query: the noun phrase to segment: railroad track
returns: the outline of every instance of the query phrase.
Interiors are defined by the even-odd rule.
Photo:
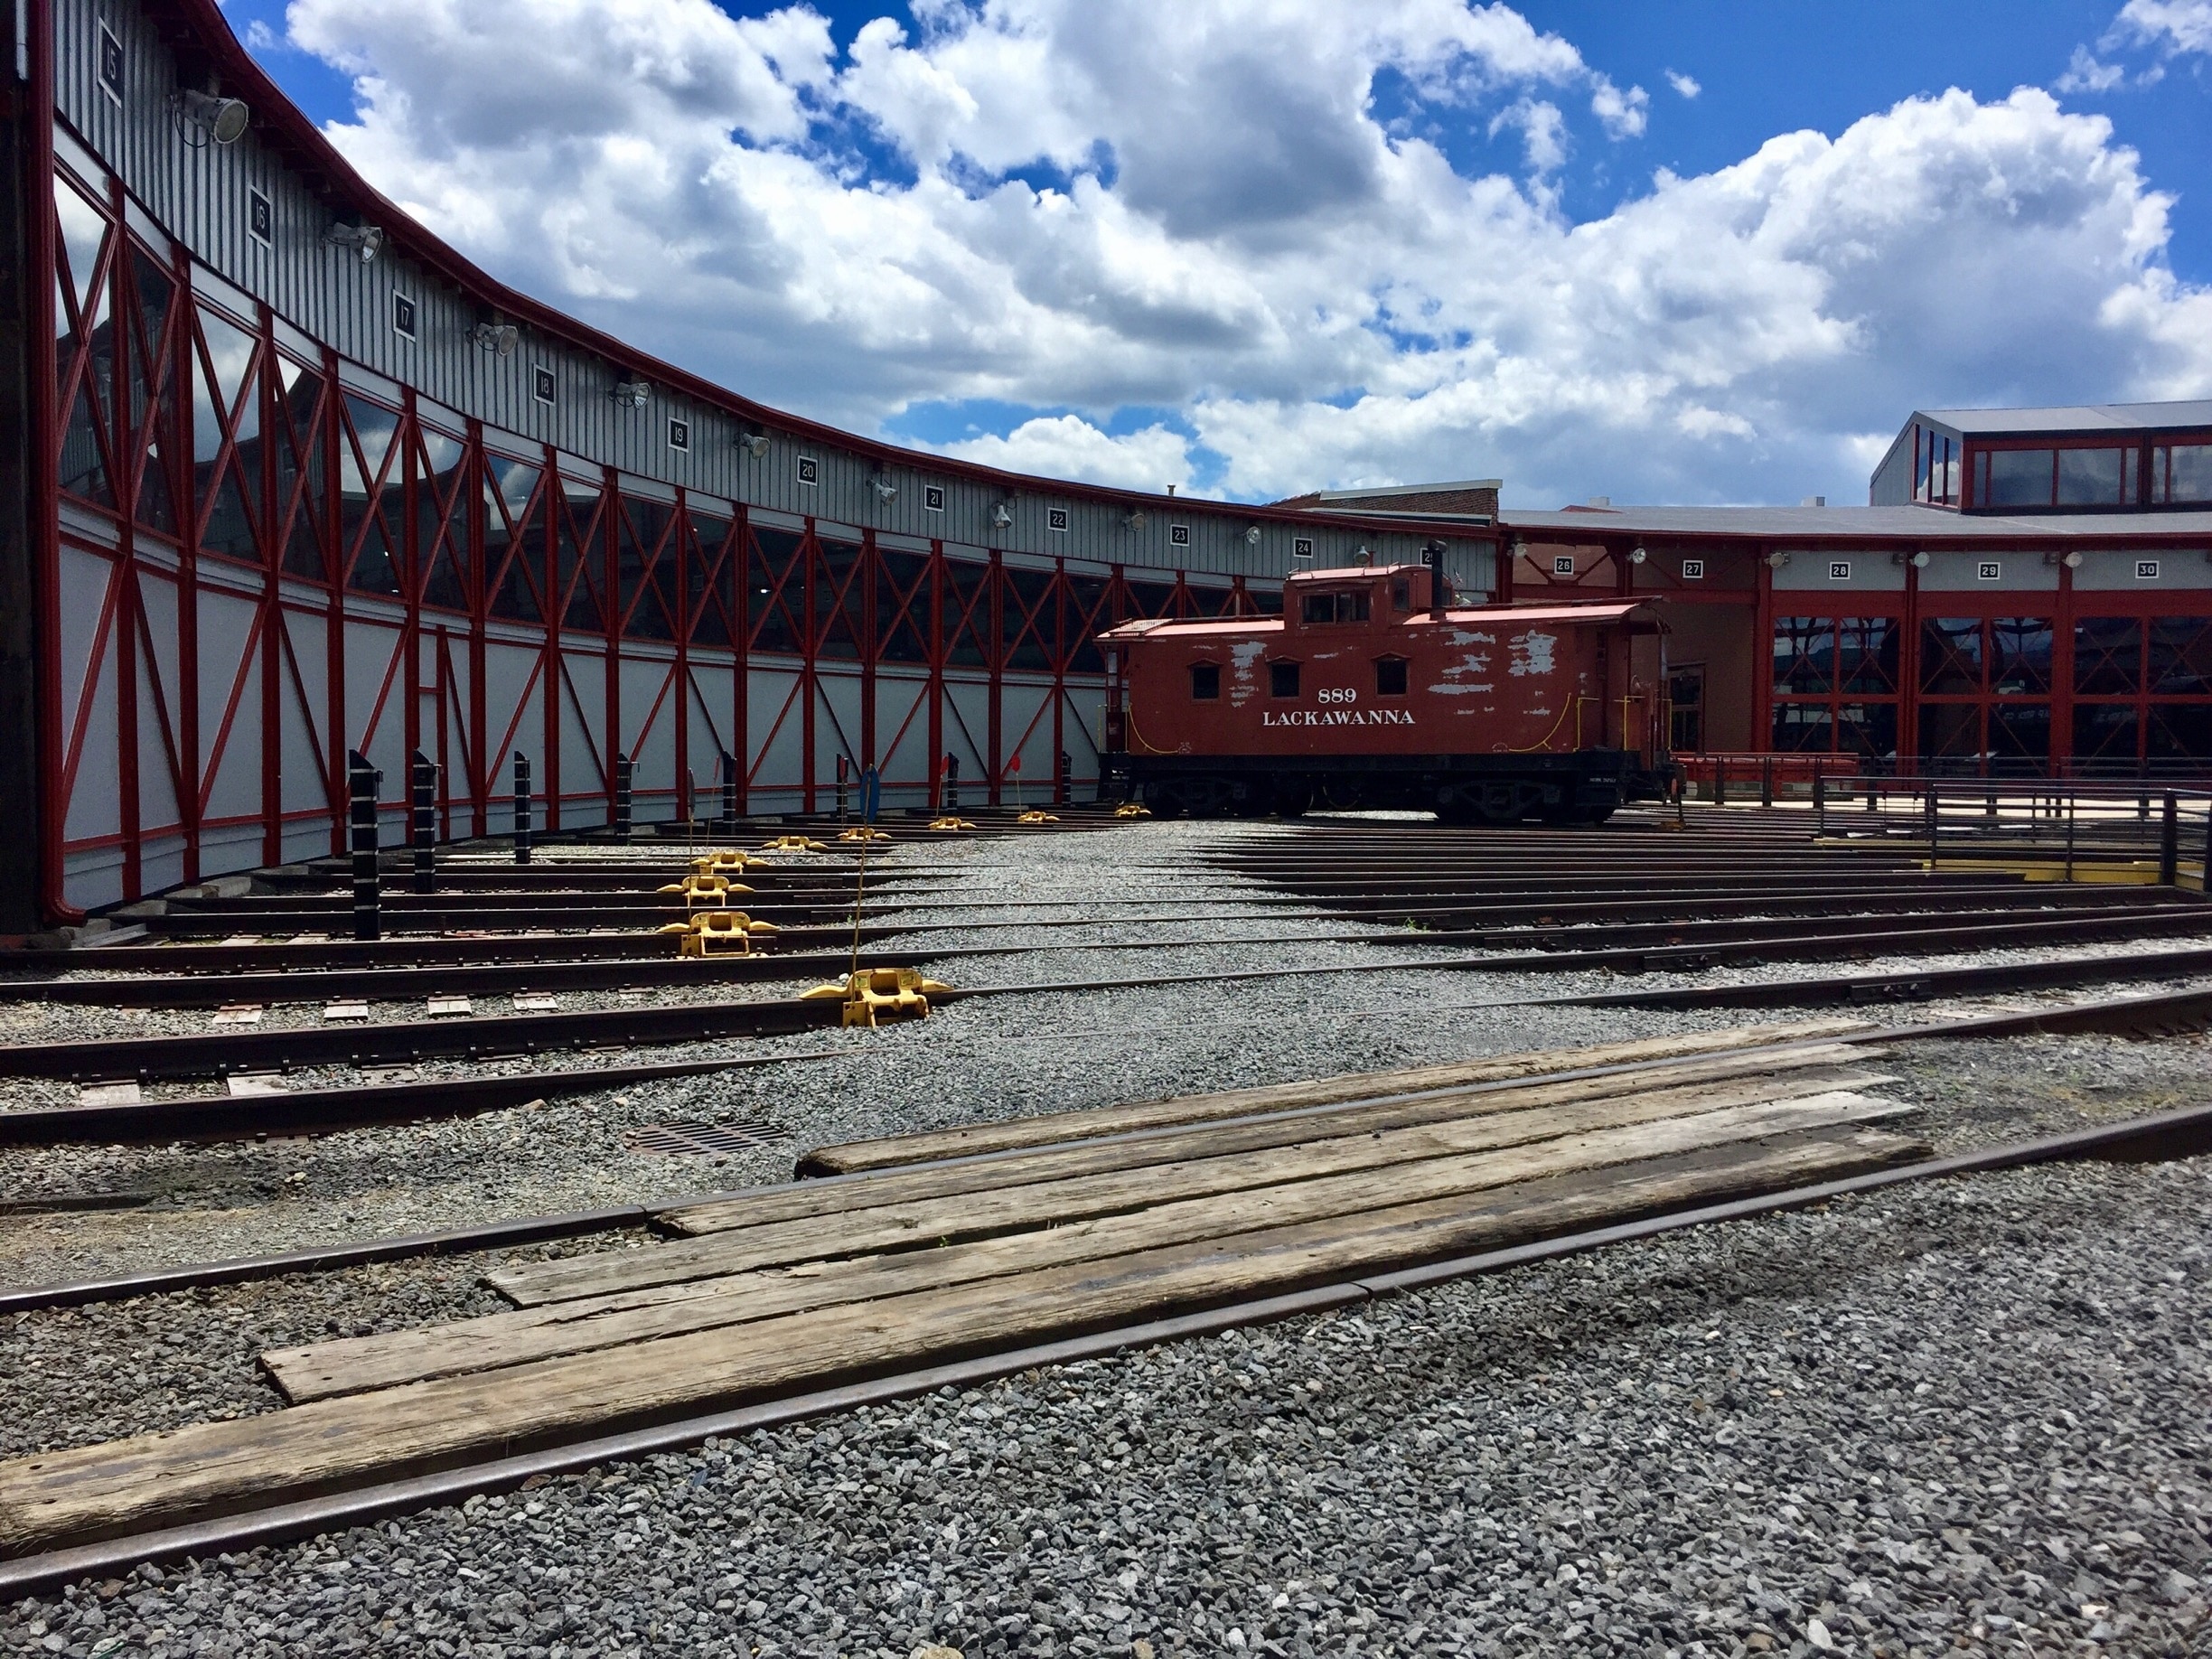
[[[1361,1163],[1382,1138],[1450,1131],[1471,1145],[1515,1144],[1490,1127],[1541,1111],[1567,1114],[1535,1133],[1534,1161],[1490,1208],[1496,1220],[1439,1230],[1436,1241],[1496,1239],[1475,1250],[1384,1244],[1354,1221],[1345,1246],[1242,1274],[1225,1297],[1178,1278],[1171,1251],[1148,1292],[1045,1307],[1021,1299],[1056,1282],[1050,1269],[1017,1268],[1006,1297],[1002,1339],[935,1344],[894,1322],[889,1363],[780,1364],[765,1394],[706,1371],[694,1384],[632,1369],[604,1408],[538,1430],[520,1448],[492,1421],[440,1430],[455,1449],[422,1468],[427,1419],[415,1402],[472,1393],[464,1373],[387,1395],[351,1392],[415,1375],[436,1379],[436,1335],[350,1340],[265,1357],[296,1404],[264,1416],[168,1432],[139,1454],[128,1444],[17,1460],[0,1468],[0,1518],[21,1553],[0,1566],[0,1593],[15,1596],[139,1564],[246,1548],[367,1523],[548,1476],[782,1422],[1128,1348],[1336,1308],[1460,1278],[1931,1180],[2072,1159],[2189,1157],[2212,1148],[2212,1107],[2196,1107],[1932,1159],[1888,1131],[1851,1127],[1894,1116],[1877,1100],[1837,1092],[1879,1083],[1850,1057],[1921,1039],[2004,1036],[2023,1028],[2104,1028],[2145,1016],[2097,1008],[1882,1029],[1745,1034],[1733,1053],[1678,1051],[1641,1060],[1542,1069],[1405,1092],[1431,1076],[1345,1080],[1316,1100],[1289,1090],[1289,1105],[1230,1096],[1073,1116],[1056,1142],[1036,1120],[914,1139],[909,1159],[897,1141],[829,1149],[834,1175],[797,1186],[710,1195],[0,1294],[0,1312],[18,1312],[658,1225],[675,1242],[528,1266],[500,1275],[519,1311],[470,1322],[544,1357],[508,1359],[518,1396],[500,1409],[527,1411],[532,1365],[580,1375],[625,1338],[614,1314],[595,1329],[530,1311],[587,1307],[595,1278],[698,1287],[659,1304],[683,1316],[672,1328],[713,1336],[723,1280],[683,1279],[759,1254],[761,1203],[862,1224],[908,1187],[992,1194],[1015,1168],[1081,1168],[1103,1200],[1120,1169],[1188,1187],[1208,1166],[1182,1160],[1203,1149],[1277,1146],[1279,1154],[1235,1153],[1233,1163],[1341,1145]],[[1596,1112],[1645,1150],[1602,1190],[1542,1176],[1549,1140]],[[942,1318],[959,1304],[951,1289],[904,1293],[882,1275],[923,1265],[941,1278],[971,1258],[982,1272],[998,1246],[979,1242],[850,1264],[858,1294],[906,1295],[919,1317]],[[240,1455],[308,1432],[325,1437],[320,1473]],[[694,1406],[638,1422],[620,1401],[647,1393]],[[1837,1128],[1794,1130],[1723,1157],[1727,1136],[1805,1122]],[[837,1327],[832,1308],[784,1317],[794,1341]],[[1669,1119],[1655,1103],[1671,1090],[1692,1093],[1691,1118]],[[343,1449],[353,1421],[377,1426],[351,1462]],[[200,1441],[233,1448],[225,1464],[195,1463]],[[1056,1250],[1083,1258],[1083,1230],[1062,1230]],[[1667,1152],[1720,1137],[1702,1163]],[[1127,1308],[1121,1318],[1085,1319],[1091,1307]],[[1155,1233],[1178,1211],[1154,1204]],[[1349,1139],[1313,1141],[1322,1125]],[[1316,1214],[1326,1181],[1307,1189]]]

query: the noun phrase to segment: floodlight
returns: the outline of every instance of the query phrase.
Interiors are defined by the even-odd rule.
[[[1006,502],[1002,501],[995,505],[991,516],[990,522],[996,529],[1004,530],[1011,527],[1014,521],[1013,517]]]
[[[377,258],[386,236],[380,226],[364,223],[336,223],[326,229],[322,239],[324,246],[351,248],[356,251],[362,263],[371,263]]]
[[[469,338],[477,346],[503,359],[511,356],[519,342],[519,329],[513,324],[484,321],[479,323],[472,329]]]
[[[1248,545],[1256,546],[1261,542],[1262,535],[1261,528],[1256,523],[1248,526],[1243,533],[1243,539]]]
[[[250,110],[243,100],[218,96],[202,91],[187,89],[175,94],[175,106],[181,117],[197,127],[218,145],[230,145],[244,136],[250,120]]]
[[[610,392],[610,398],[619,406],[635,409],[643,408],[648,400],[651,388],[644,380],[616,381]]]

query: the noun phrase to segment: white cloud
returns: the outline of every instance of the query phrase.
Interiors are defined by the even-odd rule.
[[[2100,62],[2085,45],[2076,44],[2067,69],[2054,84],[2057,90],[2072,93],[2108,91],[2125,80],[2125,70],[2118,65]]]
[[[1184,436],[1158,424],[1125,436],[1113,437],[1075,415],[1032,418],[1005,436],[987,435],[937,446],[942,453],[986,465],[1051,477],[1155,492],[1172,486],[1186,489],[1194,473],[1189,445]]]
[[[1686,99],[1695,99],[1702,90],[1701,83],[1691,75],[1667,69],[1664,75],[1672,88],[1678,95]]]
[[[2106,40],[2126,39],[2158,47],[2169,55],[2183,52],[2212,53],[2212,0],[2127,0],[2110,31]]]
[[[1505,6],[1454,0],[920,0],[912,28],[875,21],[839,53],[820,17],[800,7],[739,21],[697,0],[294,0],[292,38],[356,75],[361,110],[332,136],[378,184],[500,275],[649,349],[776,405],[871,432],[918,404],[977,402],[1056,411],[947,447],[998,464],[1149,487],[1196,479],[1243,497],[1345,483],[1504,474],[1510,500],[1851,497],[1863,485],[1865,442],[1918,404],[2103,398],[2212,391],[2212,301],[2164,267],[2169,206],[2102,117],[2069,114],[2033,89],[1986,105],[1957,90],[1868,116],[1840,135],[1785,134],[1732,166],[1691,179],[1660,173],[1646,193],[1579,223],[1560,211],[1559,172],[1581,137],[1629,142],[1649,107]],[[1488,130],[1520,139],[1520,176],[1481,171],[1460,152]],[[1162,424],[1110,437],[1116,409],[1179,410],[1195,440]],[[1376,89],[1384,80],[1410,92],[1419,119],[1383,121]]]

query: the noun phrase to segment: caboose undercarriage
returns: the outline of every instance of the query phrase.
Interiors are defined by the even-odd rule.
[[[1596,825],[1628,801],[1663,794],[1666,779],[1641,766],[1636,754],[1616,749],[1586,749],[1567,754],[1316,756],[1107,755],[1101,798],[1140,801],[1158,817],[1298,815],[1312,810],[1429,810],[1450,823]]]

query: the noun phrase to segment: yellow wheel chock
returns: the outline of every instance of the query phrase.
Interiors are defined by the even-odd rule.
[[[837,841],[847,843],[870,843],[881,841],[889,841],[894,838],[887,832],[865,824],[848,829],[837,836]]]
[[[823,843],[802,835],[785,835],[773,838],[764,843],[764,850],[799,851],[827,851],[830,849]]]
[[[950,832],[970,831],[975,830],[976,824],[955,814],[949,814],[933,819],[927,827],[933,831]]]
[[[1018,824],[1032,825],[1041,825],[1060,822],[1057,815],[1034,809],[1021,813],[1016,820]]]
[[[1148,808],[1139,802],[1131,801],[1121,804],[1115,809],[1114,816],[1119,819],[1133,820],[1147,818],[1153,816]]]
[[[705,905],[726,906],[732,895],[751,893],[755,890],[745,884],[731,882],[720,876],[693,874],[681,882],[662,886],[658,892],[682,895],[687,909]]]
[[[681,958],[753,954],[764,948],[765,939],[780,931],[775,924],[753,920],[743,912],[717,911],[693,914],[686,922],[668,923],[657,931],[663,934],[680,935],[679,953]]]
[[[927,996],[947,992],[951,987],[925,978],[919,970],[909,968],[876,968],[854,972],[842,980],[821,986],[802,994],[801,1000],[842,1000],[842,1026],[875,1027],[880,1021],[926,1017],[930,1011]]]
[[[749,870],[771,868],[767,861],[753,858],[741,850],[720,849],[691,861],[693,873],[700,876],[741,875]]]

